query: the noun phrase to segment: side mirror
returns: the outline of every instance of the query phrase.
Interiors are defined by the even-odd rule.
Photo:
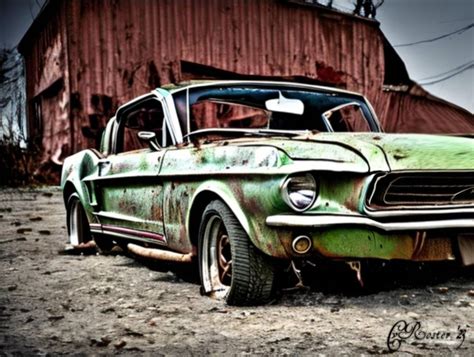
[[[284,97],[282,93],[279,91],[279,99],[270,99],[265,102],[265,106],[267,110],[277,112],[293,114],[302,115],[304,112],[304,104],[301,100],[297,99],[292,99]]]
[[[149,145],[151,149],[157,151],[161,150],[161,147],[157,140],[156,135],[154,132],[146,131],[142,131],[138,132],[138,137],[141,141],[148,142]]]

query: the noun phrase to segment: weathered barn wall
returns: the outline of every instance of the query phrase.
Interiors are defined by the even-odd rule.
[[[46,162],[50,160],[57,163],[63,158],[71,153],[71,143],[74,137],[70,124],[69,109],[69,75],[67,63],[67,40],[65,28],[63,7],[46,7],[43,17],[49,20],[35,23],[29,31],[34,31],[34,40],[28,41],[25,48],[19,47],[25,56],[26,68],[26,78],[30,136],[39,140],[43,148],[43,156],[42,161]]]
[[[464,110],[444,101],[434,97],[417,85],[413,85],[410,89],[399,91],[392,90],[383,92],[382,97],[377,103],[376,111],[381,119],[382,125],[385,131],[392,132],[427,133],[442,134],[451,133],[456,134],[467,133],[474,134],[474,119],[473,115]]]
[[[67,2],[67,17],[71,78],[71,91],[79,97],[84,113],[74,122],[81,127],[89,125],[89,116],[97,114],[90,98],[98,95],[110,98],[114,107],[161,84],[180,81],[184,78],[203,76],[197,73],[183,73],[181,63],[185,61],[240,74],[279,77],[303,77],[327,84],[337,85],[366,93],[370,97],[375,97],[382,85],[384,68],[382,40],[378,35],[377,23],[328,12],[324,14],[317,11],[272,0],[247,1],[198,0],[165,1],[114,1]],[[78,147],[85,147],[84,138],[78,137],[76,142]],[[99,125],[104,126],[106,117],[102,116]],[[75,131],[80,132],[81,128],[76,127]]]
[[[46,108],[39,108],[43,116],[43,143],[50,157],[60,159],[68,154],[97,144],[101,130],[117,106],[162,84],[193,78],[216,78],[246,76],[286,78],[336,86],[364,93],[373,103],[387,131],[462,132],[474,132],[474,123],[468,113],[426,97],[415,97],[408,93],[382,92],[383,84],[400,85],[409,81],[403,63],[380,31],[377,22],[328,10],[291,4],[280,0],[140,0],[111,0],[67,1],[51,0],[20,44],[27,63],[28,95],[32,108],[39,103]],[[57,89],[52,94],[46,88]],[[54,103],[61,104],[54,109]]]

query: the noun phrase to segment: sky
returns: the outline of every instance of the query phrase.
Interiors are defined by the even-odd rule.
[[[0,48],[11,48],[17,45],[32,22],[34,18],[39,11],[45,0],[0,0]]]
[[[435,41],[411,46],[394,47],[405,63],[411,79],[421,82],[430,82],[445,77],[439,75],[445,72],[447,76],[456,73],[452,69],[471,67],[461,73],[441,82],[423,86],[427,91],[437,96],[474,112],[474,26],[466,31]],[[377,19],[380,23],[381,28],[392,45],[405,44],[438,37],[470,25],[474,23],[474,0],[385,0],[383,4],[377,11]],[[38,12],[44,0],[0,0],[0,47],[11,48],[18,43]],[[353,7],[354,0],[334,0],[334,6],[350,11]],[[327,0],[318,0],[324,4]]]
[[[474,26],[469,30],[432,42],[403,47],[394,47],[398,53],[405,62],[410,78],[420,83],[434,81],[440,78],[436,76],[456,68],[470,68],[455,76],[439,83],[423,86],[428,92],[454,103],[474,112]],[[411,43],[422,40],[435,38],[474,24],[474,0],[385,0],[384,4],[378,9],[377,18],[381,24],[381,28],[392,45]],[[445,75],[454,74],[456,70]]]

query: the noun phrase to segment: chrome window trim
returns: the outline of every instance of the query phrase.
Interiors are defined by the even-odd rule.
[[[167,128],[169,130],[172,141],[172,143],[166,143],[166,145],[175,145],[182,142],[183,140],[181,129],[179,125],[178,118],[172,97],[168,91],[159,88],[149,93],[138,97],[119,107],[114,118],[115,124],[112,130],[112,147],[109,154],[116,155],[117,153],[117,136],[121,123],[123,112],[136,105],[141,104],[139,103],[150,99],[158,101],[162,107],[164,116],[163,124],[163,128]],[[165,137],[167,132],[162,132]]]
[[[174,145],[179,144],[183,142],[183,137],[182,132],[174,102],[172,95],[167,91],[160,88],[152,91],[156,96],[162,104],[165,116],[165,120],[170,130],[171,137]]]

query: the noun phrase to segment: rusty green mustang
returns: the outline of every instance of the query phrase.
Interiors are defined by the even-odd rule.
[[[261,81],[214,81],[188,83],[159,88],[120,107],[105,129],[99,150],[84,150],[66,159],[61,180],[67,212],[68,234],[71,245],[79,245],[94,240],[100,249],[107,250],[117,244],[137,255],[189,264],[199,270],[203,292],[237,305],[258,304],[269,300],[275,288],[277,267],[304,261],[339,260],[348,262],[357,272],[361,261],[366,259],[428,261],[457,259],[465,265],[474,264],[474,140],[468,137],[403,134],[383,134],[375,114],[366,99],[359,94],[330,88],[293,83]]]

